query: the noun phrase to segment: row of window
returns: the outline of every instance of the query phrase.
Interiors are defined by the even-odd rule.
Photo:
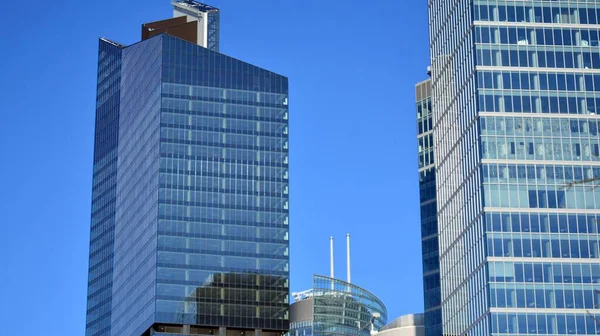
[[[98,61],[98,82],[100,82],[111,74],[120,72],[121,58],[121,50],[107,45],[103,43],[99,46]]]
[[[421,233],[422,237],[428,236],[432,235],[437,234],[437,216],[431,216],[427,218],[423,218],[421,221]]]
[[[425,150],[419,152],[418,155],[419,161],[418,159],[419,168],[422,168],[433,164],[434,162],[434,152],[432,147],[431,149]]]
[[[236,149],[247,150],[256,152],[263,151],[281,153],[287,153],[288,149],[288,144],[286,139],[282,139],[276,146],[271,146],[270,144],[264,145],[260,144],[256,146],[256,139],[250,143],[228,143],[225,137],[222,136],[217,142],[212,142],[201,140],[188,140],[175,137],[165,137],[161,138],[161,143],[173,143],[181,145],[196,146],[204,146],[215,147],[223,149]],[[236,141],[242,141],[245,139],[235,138]],[[163,152],[160,154],[172,154]],[[252,159],[244,159],[243,160],[249,161]],[[183,155],[190,155],[189,152]],[[184,137],[188,139],[188,136]]]
[[[107,153],[98,163],[94,165],[93,182],[93,189],[97,188],[99,184],[102,184],[109,179],[110,176],[115,174],[117,169],[117,152],[116,148]],[[111,188],[108,185],[107,188]]]
[[[492,335],[571,335],[575,334],[580,335],[597,335],[600,330],[600,326],[596,325],[595,319],[585,313],[579,314],[556,314],[546,313],[542,314],[526,313],[492,313],[491,317],[492,323]]]
[[[483,182],[498,183],[517,183],[540,184],[569,185],[575,182],[596,178],[600,179],[600,166],[582,166],[560,165],[536,165],[514,164],[482,164]]]
[[[174,252],[158,251],[157,262],[164,267],[169,265],[175,268],[201,267],[202,269],[215,268],[222,268],[223,270],[254,271],[275,271],[288,272],[288,261],[285,259],[251,257],[231,256],[225,256],[209,254],[180,253]]]
[[[160,173],[159,178],[160,186],[164,188],[169,187],[185,187],[189,190],[209,192],[207,191],[216,191],[225,193],[229,192],[234,193],[259,193],[272,196],[279,196],[288,193],[287,183],[283,182],[259,181],[241,178],[224,178],[208,176],[186,174]]]
[[[487,255],[497,257],[517,257],[550,258],[597,258],[600,256],[598,236],[592,237],[574,237],[550,235],[538,235],[540,236],[520,237],[513,237],[509,236],[503,237],[492,236],[487,238]]]
[[[265,76],[256,76],[240,73],[230,69],[224,70],[217,69],[206,63],[197,63],[198,56],[190,55],[187,64],[167,64],[163,63],[162,74],[162,82],[169,82],[184,83],[188,84],[202,86],[225,87],[240,90],[250,89],[263,92],[287,92],[287,78],[275,75],[269,77]],[[163,54],[164,59],[168,62],[174,54],[165,51]]]
[[[107,248],[113,248],[114,238],[114,226],[112,227],[104,227],[102,234],[94,239],[90,240],[90,255],[94,254],[97,251]],[[108,270],[107,265],[104,265],[105,270]],[[90,267],[90,271],[93,269]]]
[[[107,101],[112,98],[114,99],[118,97],[120,91],[121,67],[121,54],[117,55],[111,55],[107,60],[103,61],[99,64],[97,87],[97,92],[96,109],[100,108]],[[113,108],[115,105],[111,104]]]
[[[542,232],[547,233],[598,234],[600,231],[600,222],[597,214],[572,214],[540,213],[508,213],[489,212],[485,213],[486,232],[512,232],[514,233],[521,232],[527,233],[531,232],[535,233]]]
[[[111,287],[113,282],[113,276],[103,276],[98,278],[95,282],[88,284],[88,294],[90,298],[92,296],[100,298],[112,298],[112,294],[109,290],[107,293],[107,289]],[[112,258],[106,260],[105,262],[112,262],[114,258],[110,257]],[[105,275],[113,274],[112,272]]]
[[[260,165],[255,165],[230,162],[207,161],[203,160],[184,159],[169,157],[161,157],[160,162],[161,171],[175,173],[187,173],[192,175],[196,175],[200,173],[209,176],[213,176],[232,177],[241,179],[266,180],[280,181],[288,178],[288,169],[284,167],[276,167]]]
[[[431,98],[427,98],[427,99],[417,102],[417,116],[418,122],[424,122],[423,119],[428,119],[432,117],[432,105]],[[429,128],[418,133],[421,133],[431,129],[430,125],[429,124]]]
[[[420,200],[421,203],[429,201],[434,200],[436,196],[435,183],[435,181],[423,182],[422,180],[419,184],[419,188]],[[433,167],[429,169],[434,169]]]
[[[284,224],[287,218],[287,211],[283,210],[270,212],[263,210],[259,211],[238,209],[223,209],[215,207],[189,206],[169,204],[159,204],[159,215],[163,217],[189,219],[201,221],[214,221],[252,223],[256,222],[263,223]]]
[[[442,320],[442,313],[441,308],[437,308],[437,309],[429,311],[426,310],[424,314],[425,336],[434,336],[443,335]]]
[[[195,98],[222,99],[229,101],[232,101],[246,103],[263,103],[269,105],[287,105],[287,97],[285,94],[261,92],[244,90],[237,90],[205,86],[198,86],[170,83],[162,83],[162,93]]]
[[[553,46],[558,45],[587,47],[591,46],[598,47],[600,31],[592,29],[581,29],[559,28],[527,27],[483,26],[476,26],[474,30],[476,43],[481,43],[529,45],[544,45]]]
[[[288,243],[269,243],[248,241],[236,240],[223,240],[219,238],[207,239],[209,238],[196,238],[165,235],[158,236],[158,249],[164,248],[171,250],[180,248],[184,249],[201,248],[202,250],[229,253],[258,254],[262,255],[285,256],[289,256]]]
[[[434,145],[433,135],[431,132],[430,134],[418,137],[418,148],[419,152],[420,152],[427,149],[432,149]]]
[[[274,149],[283,149],[287,148],[287,138],[281,137],[274,137],[250,135],[218,132],[190,130],[179,128],[161,127],[161,139],[166,140],[186,142],[202,142],[210,144],[221,144],[227,146],[233,146],[258,147],[265,148],[265,150]]]
[[[492,285],[490,291],[490,306],[500,308],[547,308],[570,309],[595,309],[599,307],[600,303],[600,294],[595,293],[594,288],[590,286],[547,286],[541,288],[537,287],[514,286],[502,286]]]
[[[198,98],[192,99],[188,96],[184,96],[162,93],[162,108],[163,112],[168,112],[173,111],[193,115],[214,116],[218,117],[227,116],[231,118],[260,121],[272,121],[279,122],[288,120],[289,116],[287,108],[274,105],[263,106],[263,104],[248,105],[244,103],[219,99],[205,100],[209,98]]]
[[[247,120],[262,121],[284,122],[288,120],[288,110],[283,108],[261,107],[235,104],[231,103],[227,104],[223,103],[202,101],[177,98],[173,95],[162,95],[162,112],[174,112],[185,113],[189,115],[196,115],[216,117],[224,117]]]
[[[105,231],[114,228],[116,202],[108,202],[105,207],[93,213],[92,212],[91,224],[90,241],[93,241],[103,235]]]
[[[432,289],[426,290],[424,290],[424,308],[426,309],[435,307],[440,305],[441,303],[441,293],[440,288],[438,283],[438,286]],[[436,275],[439,279],[439,273],[436,273]]]
[[[99,249],[91,251],[89,258],[89,273],[95,276],[104,271],[99,269],[103,269],[108,272],[112,271],[112,261],[114,253],[114,234],[114,229],[110,228],[107,232],[108,235],[111,236],[111,243],[103,246]],[[93,283],[92,278],[88,280]]]
[[[566,47],[531,46],[511,45],[494,45],[490,44],[486,45],[481,44],[476,46],[476,65],[481,66],[525,67],[573,69],[600,69],[600,55],[595,48],[593,53],[590,48]]]
[[[159,188],[159,200],[164,203],[200,203],[210,205],[228,207],[240,207],[244,208],[257,207],[261,207],[277,209],[283,209],[288,201],[288,197],[275,197],[248,195],[236,193],[232,194],[185,190],[169,188]]]
[[[491,262],[489,265],[489,282],[510,283],[516,282],[519,283],[542,283],[589,284],[600,283],[600,263],[547,263],[549,262],[537,263],[503,262]]]
[[[485,0],[473,5],[474,20],[485,21],[547,23],[600,24],[600,9],[596,8],[595,2],[559,2],[561,1],[524,2],[504,1],[500,2]]]
[[[287,153],[281,150],[276,152],[263,149],[254,149],[250,150],[237,148],[224,148],[216,144],[212,146],[186,144],[172,143],[165,140],[161,143],[160,154],[200,157],[211,159],[227,159],[237,161],[244,161],[249,163],[262,164],[260,163],[268,164],[283,165],[288,163]]]
[[[435,177],[435,169],[432,167],[427,169],[421,170],[419,172],[419,182],[422,187],[424,184],[431,183],[431,182],[435,183],[436,178]]]
[[[168,125],[173,125],[182,126],[187,129],[210,130],[214,130],[220,132],[234,132],[238,131],[242,133],[247,132],[251,132],[257,135],[269,135],[274,134],[278,137],[287,133],[287,124],[285,123],[245,120],[226,117],[218,117],[195,115],[191,115],[187,113],[178,112],[175,110],[169,110],[162,113],[162,123]]]
[[[600,113],[597,108],[600,108],[600,98],[585,97],[576,93],[559,96],[557,93],[537,91],[539,92],[516,92],[512,93],[487,90],[481,90],[478,97],[479,103],[478,109],[483,112],[503,112],[526,113],[578,114],[593,115]]]
[[[158,232],[165,235],[174,236],[205,237],[217,237],[222,240],[228,239],[235,240],[274,241],[273,242],[289,240],[289,231],[287,227],[270,227],[268,225],[260,225],[256,224],[248,225],[236,225],[233,223],[222,224],[198,221],[176,220],[172,220],[160,219],[158,225]]]
[[[421,206],[420,209],[420,218],[437,218],[437,206],[436,202],[432,202]]]
[[[600,139],[554,138],[511,138],[487,137],[482,137],[481,143],[482,153],[482,159],[515,159],[569,161],[600,161]]]
[[[436,248],[436,251],[428,254],[423,254],[422,260],[423,268],[423,273],[426,273],[439,270],[439,254]]]
[[[169,298],[170,300],[193,301],[199,301],[206,302],[212,300],[216,301],[235,302],[242,304],[247,303],[254,303],[258,305],[262,303],[287,303],[288,299],[287,291],[268,289],[221,288],[216,284],[209,283],[205,286],[190,286],[175,284],[171,284],[157,283],[157,296],[161,298]]]
[[[87,323],[86,328],[86,336],[98,336],[103,335],[110,334],[111,324],[111,314],[107,313],[100,315],[94,311],[88,312],[86,320]],[[112,307],[110,300],[102,307]]]
[[[116,203],[116,172],[114,176],[109,182],[114,182],[111,184],[106,183],[106,186],[110,186],[110,189],[106,190],[101,194],[97,192],[93,192],[93,197],[91,210],[92,214],[97,215],[96,212],[101,209],[112,203]]]
[[[597,137],[600,127],[600,118],[576,118],[578,119],[569,118],[527,117],[513,116],[503,117],[486,116],[480,118],[480,130],[483,135],[514,135],[525,136],[548,137]]]
[[[208,303],[204,302],[200,303],[176,301],[156,300],[156,310],[157,314],[164,313],[173,313],[177,318],[173,321],[181,321],[184,315],[191,315],[191,321],[197,321],[196,315],[209,316],[229,316],[239,318],[245,317],[258,318],[263,318],[282,319],[287,318],[287,309],[280,307],[271,307],[263,305],[259,306],[254,304],[242,305],[238,303],[234,304],[230,304]]]
[[[101,294],[106,287],[111,285],[113,273],[112,272],[112,267],[114,260],[113,256],[108,257],[110,258],[105,258],[102,262],[93,266],[88,273],[88,286],[90,286],[90,290],[93,288],[97,290],[100,288],[100,292],[94,292],[90,291],[88,294],[88,307],[92,307],[107,298]],[[100,286],[95,285],[100,283]]]
[[[289,277],[286,275],[276,275],[265,273],[234,273],[218,271],[214,271],[191,268],[177,268],[163,267],[159,266],[157,269],[157,278],[159,283],[172,284],[177,284],[193,286],[206,286],[212,284],[216,284],[223,287],[244,288],[253,288],[257,289],[266,288],[287,288],[289,285]]]
[[[109,175],[105,180],[99,182],[95,180],[94,182],[98,183],[93,187],[92,194],[92,201],[93,203],[100,199],[106,192],[112,189],[116,189],[116,184],[117,176],[116,169],[112,169],[113,174]]]
[[[512,71],[493,71],[481,70],[477,72],[478,88],[513,90],[529,90],[572,91],[580,91],[595,92],[600,91],[600,74],[580,73],[532,72]]]
[[[600,209],[600,188],[596,189],[589,187],[579,187],[565,188],[561,191],[559,187],[548,186],[547,188],[543,186],[527,186],[500,184],[484,184],[485,206],[490,207],[502,207],[544,209]]]

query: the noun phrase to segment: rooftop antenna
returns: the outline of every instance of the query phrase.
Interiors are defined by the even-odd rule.
[[[351,267],[350,248],[350,235],[348,232],[346,236],[347,244],[347,282],[350,283],[351,283]]]
[[[333,278],[334,278],[334,240],[333,236],[330,236],[330,277]]]

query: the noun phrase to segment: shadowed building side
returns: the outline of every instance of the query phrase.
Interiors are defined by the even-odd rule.
[[[420,210],[422,249],[423,285],[424,313],[423,317],[426,336],[442,336],[441,321],[441,304],[438,237],[436,192],[436,179],[434,159],[433,123],[431,91],[431,79],[416,84],[417,133]]]
[[[142,41],[158,35],[164,33],[175,36],[192,43],[198,43],[198,33],[197,29],[198,25],[198,21],[187,22],[187,17],[178,17],[175,18],[148,23],[142,25]]]

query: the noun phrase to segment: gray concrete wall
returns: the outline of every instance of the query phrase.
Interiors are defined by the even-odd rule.
[[[309,298],[304,300],[293,303],[290,307],[290,323],[305,321],[313,321],[314,302],[314,298]]]

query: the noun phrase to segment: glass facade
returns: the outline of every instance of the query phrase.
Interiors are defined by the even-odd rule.
[[[113,278],[112,335],[140,335],[153,323],[155,310],[157,218],[159,154],[158,149],[160,142],[159,132],[161,102],[160,98],[161,64],[163,56],[162,35],[127,47],[123,51],[121,86],[121,105],[119,123],[119,137],[117,175],[117,194]]]
[[[383,303],[373,294],[362,288],[344,281],[323,276],[315,275],[313,281],[313,289],[305,294],[304,300],[312,300],[310,307],[313,311],[309,314],[299,314],[307,318],[292,321],[288,335],[295,336],[347,335],[362,336],[370,336],[371,320],[375,329],[379,330],[387,323],[387,310]],[[373,313],[378,313],[380,317],[373,319]]]
[[[600,176],[597,79],[600,74],[600,46],[598,41],[600,6],[597,1],[514,1],[488,0],[454,1],[432,0],[429,4],[433,115],[434,132],[443,332],[447,335],[595,335],[600,331],[590,314],[599,314],[598,297],[592,289],[600,274],[598,257],[600,202],[600,191],[595,187]]]
[[[279,334],[289,329],[289,220],[288,95],[287,78],[169,35],[162,34],[127,47],[103,41],[100,47],[90,262],[87,335],[142,335],[201,334],[230,335],[227,329]]]
[[[106,336],[110,334],[112,303],[112,289],[114,238],[116,195],[117,154],[119,125],[120,91],[122,48],[118,45],[102,38],[99,42],[97,96],[94,150],[90,245],[86,326],[86,336]]]
[[[157,321],[167,323],[210,325],[257,329],[288,330],[289,258],[288,111],[287,80],[283,77],[165,34],[163,48],[160,138],[160,159],[158,201],[157,294],[156,307]]]
[[[433,128],[431,92],[431,81],[427,80],[416,85],[417,113],[417,139],[418,143],[420,203],[423,275],[424,297],[424,314],[425,336],[442,336],[441,321],[441,305],[439,261],[436,191],[434,157]]]

